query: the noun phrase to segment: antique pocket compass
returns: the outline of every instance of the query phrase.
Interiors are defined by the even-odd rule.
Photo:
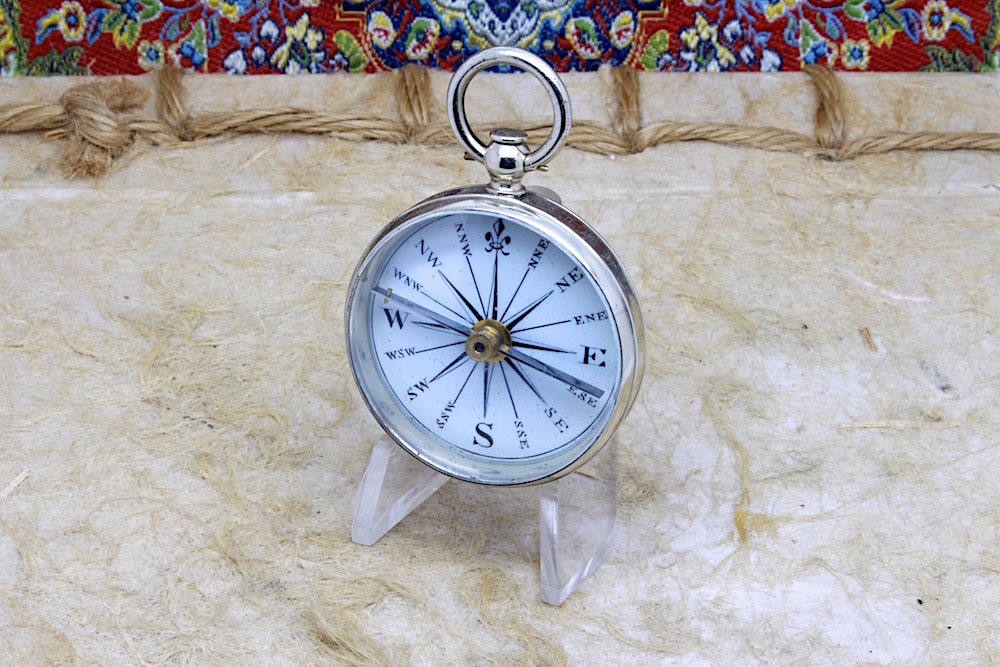
[[[617,503],[617,470],[613,435],[632,404],[640,384],[644,351],[641,313],[629,279],[612,251],[589,225],[561,205],[553,192],[527,189],[521,182],[525,173],[542,168],[561,148],[570,132],[571,112],[566,90],[552,69],[535,55],[514,48],[500,47],[476,53],[455,73],[448,90],[450,123],[469,154],[486,166],[491,182],[442,192],[405,211],[377,234],[356,268],[348,296],[346,320],[349,359],[363,398],[388,435],[376,444],[359,489],[352,535],[356,542],[371,545],[449,478],[493,486],[542,484],[542,588],[544,601],[559,605],[603,559],[609,549]],[[487,146],[470,129],[463,104],[470,79],[487,67],[508,63],[534,74],[546,87],[554,108],[553,131],[541,147],[530,152],[523,131],[495,129]]]

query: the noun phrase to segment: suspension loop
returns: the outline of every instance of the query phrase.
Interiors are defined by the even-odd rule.
[[[471,80],[482,70],[498,64],[510,64],[532,74],[545,86],[552,104],[554,116],[551,134],[539,148],[524,155],[524,172],[537,169],[553,158],[564,144],[569,134],[571,122],[571,108],[567,91],[555,72],[544,60],[526,51],[512,47],[493,47],[479,52],[468,58],[456,72],[450,83],[448,93],[448,109],[450,122],[457,137],[469,154],[479,161],[485,163],[488,146],[477,137],[469,125],[465,108],[465,94]]]

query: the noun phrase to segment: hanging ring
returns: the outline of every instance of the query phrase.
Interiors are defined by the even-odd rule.
[[[448,108],[451,125],[460,142],[476,160],[484,163],[487,147],[473,132],[468,122],[465,109],[465,94],[469,84],[476,74],[489,67],[500,64],[509,64],[531,73],[541,82],[548,92],[553,107],[554,117],[552,130],[548,138],[538,149],[527,154],[524,161],[524,172],[537,169],[552,159],[564,144],[569,134],[572,114],[568,94],[562,82],[551,67],[536,55],[515,47],[494,47],[476,53],[465,61],[452,78],[448,90]]]

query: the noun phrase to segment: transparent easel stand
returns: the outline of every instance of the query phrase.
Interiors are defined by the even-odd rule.
[[[541,486],[540,529],[541,590],[543,602],[558,606],[604,561],[611,547],[617,511],[617,443],[613,439],[593,460],[576,472]],[[358,490],[352,529],[352,541],[370,547],[444,484],[449,478],[424,465],[405,452],[387,436],[376,441]]]

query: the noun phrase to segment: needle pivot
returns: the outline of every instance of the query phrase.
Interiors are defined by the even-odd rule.
[[[473,326],[470,334],[465,343],[466,354],[476,362],[495,362],[503,360],[506,352],[512,345],[511,337],[507,328],[499,321],[492,319],[483,319]]]

